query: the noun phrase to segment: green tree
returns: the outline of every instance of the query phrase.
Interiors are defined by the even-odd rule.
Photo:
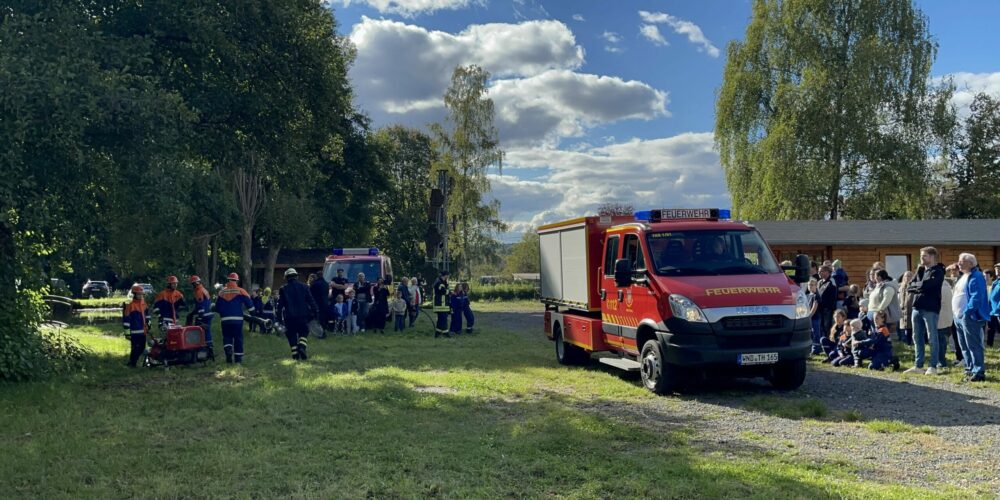
[[[199,116],[187,143],[191,157],[208,163],[228,182],[240,214],[240,264],[244,274],[250,274],[254,232],[270,191],[288,186],[313,186],[335,173],[324,169],[323,163],[332,159],[342,166],[343,138],[365,124],[354,110],[347,71],[354,54],[347,41],[336,35],[336,23],[331,10],[318,2],[306,0],[251,0],[234,4],[223,2],[207,3],[196,0],[154,0],[143,2],[127,2],[113,10],[106,24],[119,35],[149,39],[155,44],[154,63],[163,86],[180,94]],[[225,226],[231,229],[238,226],[231,221]]]
[[[5,144],[0,156],[0,199],[4,200],[0,225],[0,379],[21,379],[45,373],[50,365],[38,327],[41,317],[39,302],[45,270],[69,271],[75,259],[100,252],[112,191],[120,186],[120,175],[172,156],[180,133],[193,117],[177,94],[162,89],[150,75],[152,43],[143,37],[122,37],[106,32],[100,22],[101,7],[88,2],[55,1],[47,2],[7,2],[0,10],[0,143]]]
[[[925,16],[908,0],[756,0],[744,40],[730,42],[722,86],[716,104],[716,140],[734,207],[741,218],[920,217],[928,207],[930,174],[927,157],[934,144],[934,134],[940,132],[943,105],[950,96],[948,89],[931,88],[927,79],[937,48],[929,33]]]
[[[970,114],[964,121],[958,147],[953,156],[953,164],[950,177],[955,185],[950,197],[951,208],[950,215],[957,218],[1000,218],[1000,99],[980,92],[974,98],[970,106]]]
[[[376,131],[373,142],[378,145],[380,169],[385,175],[388,182],[388,188],[379,198],[373,223],[374,243],[393,258],[396,273],[412,274],[423,269],[426,255],[423,245],[430,223],[429,214],[430,168],[438,157],[432,139],[427,135],[419,131],[400,126],[392,126]]]
[[[303,246],[315,238],[319,218],[315,209],[315,203],[313,199],[284,192],[271,192],[271,199],[267,205],[267,209],[263,214],[259,232],[262,238],[262,246],[267,248],[267,258],[263,280],[261,287],[271,286],[274,281],[274,270],[278,255],[283,248],[295,248]]]
[[[521,240],[512,247],[511,252],[506,259],[506,273],[510,274],[517,273],[536,273],[540,272],[539,235],[535,229],[531,229],[523,234]]]
[[[454,181],[448,196],[447,218],[452,222],[448,237],[449,252],[458,264],[459,276],[468,279],[471,275],[471,259],[477,255],[482,257],[495,252],[498,246],[494,233],[505,230],[506,226],[499,218],[499,202],[486,200],[484,195],[490,192],[489,169],[495,166],[501,172],[504,153],[499,144],[498,134],[494,125],[494,104],[487,96],[489,73],[478,66],[456,66],[444,98],[448,114],[445,124],[432,124],[432,130],[441,149],[441,158],[434,171],[445,170]]]

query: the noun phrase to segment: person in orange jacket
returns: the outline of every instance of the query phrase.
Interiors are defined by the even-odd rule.
[[[178,317],[178,311],[182,309],[188,309],[184,299],[183,293],[177,290],[178,280],[177,276],[168,276],[166,288],[157,295],[154,300],[154,307],[156,307],[162,319],[171,319],[175,324],[179,324]]]
[[[131,349],[127,366],[136,368],[139,357],[145,350],[148,331],[146,319],[147,315],[147,306],[144,299],[144,292],[141,285],[136,284],[131,287],[132,297],[132,301],[124,305],[123,310],[123,326],[128,333],[131,343]]]
[[[216,303],[216,312],[220,315],[223,337],[225,354],[227,363],[241,363],[244,355],[243,314],[243,309],[246,308],[247,312],[253,313],[255,309],[252,301],[248,293],[238,285],[239,277],[236,273],[230,273],[226,285],[219,294]]]

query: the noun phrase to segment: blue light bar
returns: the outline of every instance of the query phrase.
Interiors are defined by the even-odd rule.
[[[332,255],[338,256],[351,255],[358,256],[356,255],[379,256],[379,249],[376,247],[369,247],[367,248],[334,248],[332,251]]]
[[[708,220],[725,220],[731,218],[731,211],[727,209],[705,208],[707,209],[657,209],[635,212],[634,216],[637,221],[652,222],[658,222],[664,220],[707,219]]]

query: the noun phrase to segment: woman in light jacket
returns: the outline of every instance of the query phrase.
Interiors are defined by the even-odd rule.
[[[873,315],[880,311],[884,311],[886,315],[886,326],[890,332],[895,332],[901,315],[898,290],[895,282],[885,270],[878,270],[876,276],[878,281],[869,298],[869,312]]]

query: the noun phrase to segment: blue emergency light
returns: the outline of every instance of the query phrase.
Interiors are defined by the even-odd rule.
[[[634,214],[636,220],[646,222],[657,222],[666,220],[702,219],[715,220],[728,220],[731,216],[731,211],[727,209],[709,208],[704,209],[658,209],[639,211]]]
[[[370,247],[366,248],[334,248],[331,253],[336,256],[353,255],[357,255],[378,256],[379,252],[378,248],[374,247]]]

